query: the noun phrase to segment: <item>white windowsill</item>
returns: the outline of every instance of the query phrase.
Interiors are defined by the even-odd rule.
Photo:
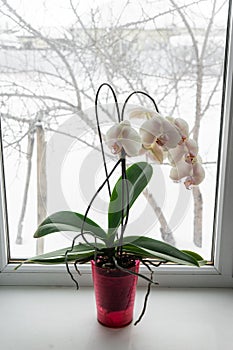
[[[233,339],[232,327],[233,311],[233,289],[211,288],[200,289],[154,288],[150,296],[148,309],[142,321],[136,327],[132,325],[121,329],[111,329],[103,327],[96,321],[94,296],[92,287],[83,287],[77,292],[74,288],[64,287],[17,287],[1,286],[0,291],[0,327],[1,331],[0,344],[2,350],[49,350],[53,349],[60,350],[88,350],[93,349],[100,350],[156,350],[213,350],[232,349]],[[135,321],[139,314],[144,301],[145,288],[139,288],[137,292],[135,311]]]

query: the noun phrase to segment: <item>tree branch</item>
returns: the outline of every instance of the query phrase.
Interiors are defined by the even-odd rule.
[[[161,209],[158,205],[155,199],[152,194],[147,190],[149,189],[145,189],[143,192],[143,194],[147,200],[157,217],[159,221],[161,226],[160,228],[162,239],[170,244],[175,246],[175,240],[173,236],[172,232],[168,225],[164,215]]]
[[[32,160],[34,145],[34,134],[35,130],[33,128],[33,130],[29,128],[28,138],[27,159],[27,169],[26,178],[23,197],[22,206],[21,212],[18,224],[18,230],[16,240],[16,244],[22,244],[22,238],[23,224],[26,212],[27,202],[29,189],[31,174],[32,164]]]

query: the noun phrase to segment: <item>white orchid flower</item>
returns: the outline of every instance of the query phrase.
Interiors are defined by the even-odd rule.
[[[199,185],[204,179],[205,177],[205,172],[201,164],[198,160],[198,158],[197,157],[195,162],[187,162],[182,160],[177,163],[175,167],[172,167],[170,174],[170,178],[175,181],[179,181],[185,178],[184,183],[187,189],[193,188],[191,187]]]
[[[171,123],[175,126],[180,134],[181,138],[180,142],[178,143],[177,147],[169,151],[168,158],[172,165],[175,166],[177,162],[179,162],[184,157],[186,162],[191,162],[194,160],[198,153],[198,147],[197,143],[193,140],[189,138],[189,128],[188,123],[184,120],[180,118],[175,118],[177,119],[170,119]]]
[[[164,156],[164,152],[172,148],[175,148],[181,140],[181,136],[176,127],[173,125],[166,119],[160,116],[155,116],[148,120],[143,123],[140,129],[140,133],[142,140],[143,147],[148,151],[152,158],[162,164]]]
[[[141,140],[140,136],[135,129],[132,128],[130,122],[126,120],[112,126],[107,132],[105,138],[106,143],[108,146],[112,151],[112,153],[117,154],[121,152],[123,148],[125,152],[128,156],[135,156],[139,154],[142,145],[141,144]]]
[[[183,140],[173,149],[169,150],[168,154],[168,158],[172,165],[175,166],[177,162],[179,162],[183,157],[188,162],[192,162],[197,155],[198,153],[198,146],[196,142],[194,140],[190,139],[185,139],[187,140]]]

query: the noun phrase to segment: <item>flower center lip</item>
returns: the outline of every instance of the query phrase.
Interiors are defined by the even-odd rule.
[[[196,156],[190,153],[185,156],[185,161],[188,163],[194,164],[198,161],[197,160]]]
[[[117,143],[113,143],[115,144],[112,146],[112,153],[115,154],[119,153],[120,152],[122,147],[120,147]]]
[[[167,135],[161,135],[157,138],[156,142],[160,147],[161,145],[161,147],[165,145],[168,140],[168,139]]]
[[[156,142],[158,145],[162,147],[165,143],[165,142],[159,139],[157,139]]]
[[[182,136],[180,142],[179,141],[178,145],[182,145],[183,143],[187,141],[187,137],[186,136]]]

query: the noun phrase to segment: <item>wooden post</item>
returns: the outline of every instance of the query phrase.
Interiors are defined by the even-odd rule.
[[[37,144],[37,217],[38,225],[44,220],[47,215],[47,187],[46,164],[46,146],[45,135],[43,127],[39,122],[36,126]],[[44,241],[43,237],[38,239],[37,238],[36,254],[44,254]]]

